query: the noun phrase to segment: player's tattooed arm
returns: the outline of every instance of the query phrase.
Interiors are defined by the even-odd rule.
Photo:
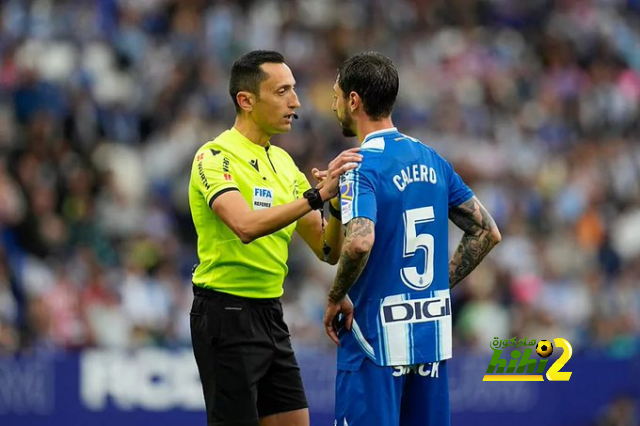
[[[351,220],[346,227],[346,235],[342,250],[337,273],[334,283],[329,292],[328,299],[334,303],[339,303],[346,295],[357,279],[360,275],[366,264],[375,239],[374,228],[374,224],[370,219],[357,217]]]
[[[452,288],[473,271],[483,259],[502,238],[494,220],[478,199],[474,197],[462,204],[449,210],[449,217],[452,222],[461,229],[464,233],[453,257],[449,263],[449,274],[450,288]]]

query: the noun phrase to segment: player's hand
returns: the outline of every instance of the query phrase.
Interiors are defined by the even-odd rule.
[[[330,162],[327,171],[322,171],[318,170],[314,177],[318,176],[324,179],[318,184],[322,186],[316,186],[321,192],[322,199],[325,200],[331,199],[337,195],[339,190],[339,176],[346,172],[355,169],[362,160],[363,156],[359,153],[360,147],[351,148],[340,153],[335,159]]]
[[[339,346],[338,329],[338,323],[337,319],[339,313],[342,313],[345,319],[345,326],[347,330],[351,330],[354,308],[352,302],[347,295],[341,302],[337,303],[328,300],[325,311],[324,321],[325,330],[328,336]]]

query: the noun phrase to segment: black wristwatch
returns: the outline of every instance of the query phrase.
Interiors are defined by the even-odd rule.
[[[315,210],[321,209],[324,206],[324,202],[321,197],[320,192],[317,188],[311,188],[303,193],[304,198],[308,201],[312,209]]]

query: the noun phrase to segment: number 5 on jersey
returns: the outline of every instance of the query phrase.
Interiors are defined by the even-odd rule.
[[[404,235],[403,258],[413,257],[419,249],[424,251],[424,262],[423,273],[419,273],[417,267],[406,267],[399,271],[403,282],[406,286],[419,291],[424,290],[432,284],[434,276],[434,239],[433,235],[425,233],[417,234],[417,225],[423,223],[434,222],[435,216],[433,206],[407,210],[403,215],[404,225],[405,231]]]

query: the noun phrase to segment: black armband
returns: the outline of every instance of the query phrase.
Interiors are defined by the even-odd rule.
[[[329,204],[329,211],[331,215],[332,216],[338,220],[342,221],[341,220],[341,210],[335,208],[331,202]]]

